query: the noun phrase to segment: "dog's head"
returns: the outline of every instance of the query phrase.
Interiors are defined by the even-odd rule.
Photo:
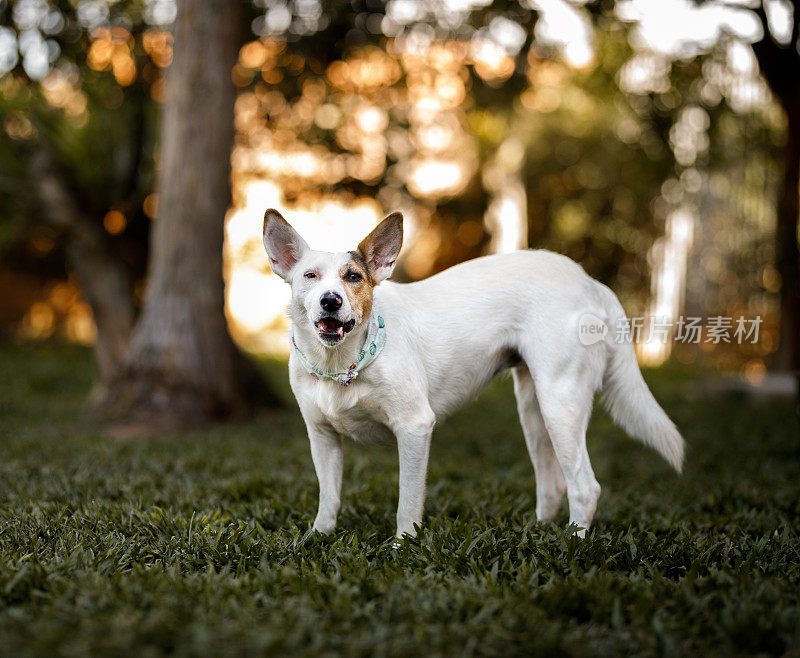
[[[398,212],[390,214],[351,252],[328,252],[311,250],[303,239],[276,210],[270,208],[264,215],[263,240],[273,271],[292,286],[290,314],[294,322],[308,322],[323,345],[330,347],[340,344],[353,329],[368,321],[371,313],[374,287],[391,274],[402,244],[402,215]]]

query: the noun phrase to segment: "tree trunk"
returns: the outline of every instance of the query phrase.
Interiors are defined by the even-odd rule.
[[[132,284],[124,265],[113,253],[100,223],[87,215],[80,209],[64,183],[51,152],[43,144],[32,157],[32,177],[41,212],[48,222],[63,234],[67,263],[92,311],[97,333],[94,350],[98,371],[98,378],[91,393],[90,402],[93,406],[105,404],[109,383],[116,378],[124,364],[135,315]]]
[[[230,338],[224,313],[224,286],[222,276],[223,221],[231,200],[230,159],[234,133],[233,110],[236,92],[230,75],[240,47],[241,2],[224,0],[179,0],[173,62],[167,74],[167,95],[161,129],[161,155],[157,189],[159,196],[158,217],[151,232],[148,280],[141,316],[133,332],[124,372],[116,387],[117,398],[110,412],[157,429],[191,426],[212,419],[239,415],[250,410],[257,396],[253,372]]]
[[[784,178],[780,188],[777,209],[776,250],[776,264],[782,280],[781,293],[781,319],[780,330],[781,342],[775,365],[782,369],[800,371],[800,254],[798,248],[798,220],[800,216],[800,102],[796,102],[793,106],[786,106],[787,120],[787,140],[784,157]]]
[[[796,399],[795,414],[800,422],[800,255],[798,247],[798,221],[800,221],[800,90],[793,104],[783,104],[787,114],[787,138],[784,157],[784,178],[780,187],[777,208],[776,247],[776,264],[782,280],[781,291],[780,344],[775,364],[778,369],[794,371],[796,382]]]
[[[751,45],[762,73],[773,93],[782,105],[787,117],[787,140],[784,155],[784,174],[777,201],[776,251],[776,265],[782,279],[781,292],[780,345],[774,364],[779,369],[794,371],[797,381],[797,403],[796,412],[800,420],[800,255],[798,251],[798,223],[800,219],[800,53],[797,48],[800,43],[800,0],[792,0],[793,9],[791,34],[788,44],[780,44],[772,35],[764,1],[752,8],[763,27],[763,37]]]

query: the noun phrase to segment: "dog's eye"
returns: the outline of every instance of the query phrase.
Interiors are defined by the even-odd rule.
[[[345,275],[345,279],[350,282],[356,282],[361,281],[362,277],[359,273],[355,272],[349,272]]]
[[[317,276],[315,272],[311,271],[307,272],[304,275],[306,279],[313,279]]]

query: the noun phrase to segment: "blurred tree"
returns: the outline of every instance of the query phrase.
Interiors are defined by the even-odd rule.
[[[781,294],[781,344],[779,354],[779,366],[797,371],[800,378],[800,255],[798,249],[798,223],[800,219],[800,51],[800,0],[790,0],[793,9],[791,34],[787,43],[783,44],[777,38],[767,17],[763,2],[753,10],[758,17],[764,32],[763,37],[752,46],[762,72],[772,91],[785,111],[787,123],[787,131],[784,158],[784,179],[780,188],[777,206],[778,218],[776,236],[777,268],[782,279]]]
[[[94,348],[100,378],[93,390],[92,400],[94,404],[103,404],[108,392],[108,385],[119,373],[124,363],[135,314],[135,308],[131,278],[125,265],[112,250],[103,227],[81,208],[69,189],[47,142],[39,142],[30,161],[32,182],[44,217],[62,236],[67,263],[92,311],[97,333]]]
[[[603,281],[646,291],[646,255],[663,219],[664,189],[677,187],[686,167],[677,165],[671,137],[690,103],[695,117],[715,119],[726,108],[702,109],[697,90],[704,86],[702,57],[665,64],[666,89],[634,91],[620,87],[620,75],[633,50],[610,0],[571,5],[569,11],[595,17],[597,56],[566,64],[559,44],[542,38],[544,4],[501,0],[474,0],[465,4],[367,0],[267,0],[199,5],[190,0],[178,5],[175,60],[166,83],[162,74],[173,58],[172,34],[164,28],[176,19],[173,0],[79,0],[75,2],[19,0],[8,7],[0,0],[0,17],[13,17],[13,48],[9,49],[9,28],[0,25],[0,71],[11,71],[0,83],[3,129],[10,139],[0,143],[0,204],[12,211],[0,218],[0,244],[20,244],[20,225],[31,228],[23,241],[42,246],[36,203],[49,220],[48,239],[64,247],[69,269],[91,305],[98,331],[96,348],[104,391],[123,415],[138,409],[148,416],[194,420],[237,412],[249,406],[251,389],[223,323],[220,260],[222,221],[227,200],[234,90],[229,77],[240,90],[236,115],[239,143],[234,157],[250,161],[250,173],[280,180],[288,202],[334,193],[374,198],[386,207],[413,206],[432,237],[411,274],[419,277],[485,251],[488,242],[483,218],[502,206],[503,192],[513,188],[517,206],[528,204],[529,232],[536,244],[568,252]],[[155,157],[157,104],[166,97],[160,159]],[[142,312],[138,314],[148,255],[149,217],[157,217],[149,242],[149,263]],[[247,22],[259,38],[245,44]],[[53,274],[59,259],[49,254],[46,260]],[[215,10],[224,26],[209,23]],[[158,170],[158,194],[150,194]]]
[[[166,77],[167,93],[161,129],[157,221],[152,232],[146,291],[142,311],[132,335],[122,374],[112,383],[110,399],[125,414],[164,424],[190,425],[205,419],[228,417],[249,411],[263,392],[256,384],[259,379],[229,337],[224,310],[224,286],[222,276],[223,219],[230,204],[230,154],[233,143],[233,111],[236,92],[230,75],[242,41],[242,2],[222,0],[180,0],[174,29],[175,41],[173,60]]]
[[[779,368],[796,371],[798,375],[798,395],[800,395],[800,249],[798,245],[798,232],[800,222],[800,0],[788,0],[787,4],[791,10],[791,25],[788,39],[781,36],[781,26],[777,26],[770,20],[764,0],[760,0],[754,4],[725,3],[756,15],[762,30],[762,36],[751,44],[763,76],[784,111],[786,119],[786,141],[784,149],[783,180],[777,195],[776,266],[781,278],[780,296],[781,300],[780,343],[776,364]],[[699,0],[711,3],[719,0]]]
[[[172,1],[55,3],[21,0],[2,12],[18,32],[3,53],[2,105],[5,131],[12,140],[0,146],[4,175],[0,180],[0,199],[8,210],[3,226],[24,227],[5,231],[4,249],[12,254],[46,229],[54,246],[50,276],[59,276],[57,255],[64,253],[66,265],[90,305],[97,330],[95,347],[100,376],[91,398],[95,407],[118,419],[133,419],[160,426],[193,424],[250,410],[256,401],[270,402],[254,370],[229,339],[224,311],[221,257],[224,216],[230,203],[230,150],[232,145],[234,89],[230,73],[244,37],[249,2],[181,2],[176,13]],[[155,167],[157,103],[166,96],[159,167]],[[159,26],[173,22],[180,39],[166,84],[162,72],[173,60],[173,36]],[[146,292],[140,313],[136,290],[141,289],[147,263]],[[152,194],[155,169],[159,172],[156,194]],[[0,38],[10,34],[10,27],[0,27]],[[156,219],[147,249],[150,219]]]
[[[149,29],[140,12],[131,10],[132,3],[119,2],[105,15],[94,15],[68,5],[20,0],[2,11],[3,22],[17,29],[0,26],[3,43],[0,103],[7,137],[0,147],[3,174],[0,178],[0,202],[3,207],[0,244],[7,266],[24,268],[46,278],[62,278],[63,261],[91,307],[98,334],[94,346],[100,377],[92,395],[95,402],[103,400],[107,384],[122,366],[137,304],[133,289],[144,271],[146,238],[150,222],[141,209],[151,187],[154,141],[151,128],[156,108],[149,91],[159,77],[156,51],[143,47]]]

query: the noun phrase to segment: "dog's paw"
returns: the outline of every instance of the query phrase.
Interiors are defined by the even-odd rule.
[[[334,533],[336,521],[322,520],[317,519],[313,526],[313,531],[326,535],[330,535]]]
[[[402,541],[404,539],[413,539],[418,536],[418,532],[420,528],[419,524],[415,523],[405,524],[402,526],[398,525],[396,530],[395,537],[398,541]]]
[[[573,521],[567,527],[567,531],[570,532],[580,539],[584,539],[586,536],[587,528]]]
[[[417,537],[416,533],[404,533],[402,534],[398,533],[391,537],[389,541],[392,549],[398,549],[405,545],[409,543],[409,540],[413,540]]]

